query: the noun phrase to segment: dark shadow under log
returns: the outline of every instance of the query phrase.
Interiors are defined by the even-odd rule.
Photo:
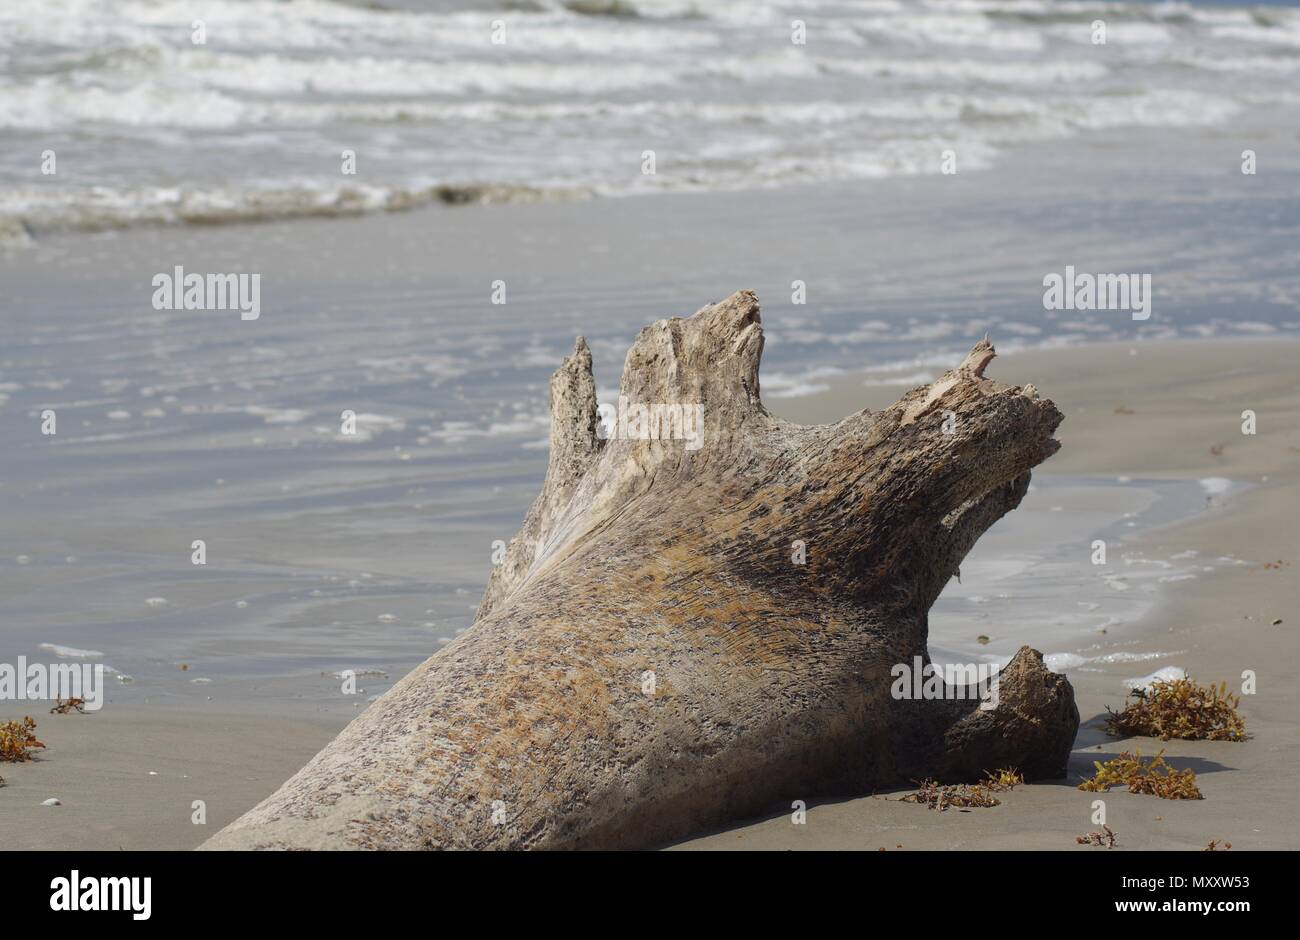
[[[861,793],[922,776],[968,780],[996,767],[1017,766],[1029,778],[1062,775],[1079,721],[1070,684],[1044,668],[1040,654],[1024,647],[1000,676],[997,708],[982,711],[977,700],[896,699],[891,693],[891,667],[926,659],[928,610],[978,536],[1023,498],[1031,469],[1055,451],[1060,412],[1032,389],[997,384],[982,374],[995,352],[985,340],[958,367],[878,413],[860,412],[832,425],[797,426],[771,416],[759,400],[759,367],[763,338],[756,296],[740,292],[687,318],[662,320],[642,331],[627,357],[620,390],[627,403],[702,406],[702,440],[601,439],[589,350],[581,339],[551,381],[551,456],[544,487],[491,579],[473,628],[404,677],[273,795],[210,839],[205,848],[625,848],[651,846],[804,799]]]

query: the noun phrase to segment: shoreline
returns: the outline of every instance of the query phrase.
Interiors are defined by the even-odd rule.
[[[1073,838],[1098,828],[1091,820],[1093,800],[1103,798],[1120,849],[1203,849],[1211,839],[1230,842],[1236,850],[1293,848],[1300,835],[1300,823],[1287,807],[1286,783],[1296,770],[1300,731],[1294,721],[1300,700],[1286,667],[1300,649],[1295,613],[1300,591],[1289,569],[1300,561],[1292,536],[1299,517],[1300,475],[1284,456],[1299,452],[1300,385],[1291,367],[1294,345],[1170,343],[1141,346],[1145,369],[1134,371],[1125,342],[1098,349],[1036,353],[996,360],[990,371],[1003,380],[1036,383],[1067,415],[1057,434],[1063,449],[1034,474],[1120,472],[1185,477],[1212,472],[1258,484],[1186,523],[1146,533],[1138,542],[1152,553],[1189,551],[1234,555],[1243,562],[1177,585],[1138,626],[1144,636],[1180,652],[1145,669],[1130,663],[1104,663],[1068,673],[1082,717],[1066,780],[1037,782],[1003,795],[1001,807],[940,813],[898,800],[910,787],[848,800],[809,805],[806,826],[796,827],[785,814],[679,843],[678,849],[1042,849],[1096,851]],[[1122,708],[1125,678],[1165,665],[1178,665],[1201,683],[1226,681],[1233,692],[1247,668],[1257,674],[1259,694],[1241,697],[1251,739],[1242,743],[1111,738],[1102,731],[1107,708]],[[1093,763],[1136,748],[1146,757],[1164,749],[1172,765],[1195,770],[1204,801],[1170,801],[1124,793],[1094,794],[1075,789]],[[1240,409],[1250,404],[1269,419],[1272,431],[1245,439],[1236,428]],[[1216,405],[1234,421],[1206,416],[1205,409]],[[1222,441],[1222,456],[1209,450]]]
[[[1300,697],[1288,684],[1285,665],[1300,644],[1291,632],[1299,593],[1287,569],[1300,561],[1291,539],[1300,498],[1300,473],[1285,460],[1300,444],[1292,431],[1300,414],[1300,384],[1292,377],[1290,343],[1192,343],[1137,344],[1125,343],[1021,354],[995,359],[991,374],[1002,380],[1037,384],[1067,415],[1058,435],[1064,447],[1039,471],[1045,475],[1222,476],[1254,484],[1186,523],[1141,534],[1136,542],[1153,555],[1195,551],[1242,561],[1172,586],[1156,609],[1134,626],[1142,636],[1178,653],[1153,664],[1101,663],[1066,672],[1075,688],[1082,721],[1067,781],[1042,781],[1005,794],[1000,807],[941,813],[875,796],[812,804],[804,827],[792,826],[784,814],[680,843],[680,848],[1048,848],[1085,850],[1072,837],[1091,830],[1091,795],[1072,788],[1089,764],[1136,745],[1147,755],[1165,747],[1174,765],[1194,768],[1206,800],[1184,804],[1118,792],[1104,798],[1121,848],[1202,848],[1211,839],[1226,840],[1239,849],[1289,847],[1300,837],[1300,824],[1288,813],[1282,788],[1296,768],[1300,734],[1292,722]],[[356,710],[290,718],[247,702],[233,711],[217,701],[209,714],[173,706],[109,708],[95,715],[49,716],[37,711],[38,733],[50,748],[33,763],[0,767],[0,831],[14,834],[5,847],[48,845],[52,835],[68,848],[192,847],[272,791],[332,737]],[[1121,707],[1124,679],[1163,665],[1178,665],[1202,681],[1234,680],[1244,668],[1256,670],[1260,692],[1242,702],[1252,740],[1238,743],[1121,741],[1106,738],[1099,728],[1107,707]],[[892,389],[856,386],[846,378],[844,386],[818,396],[768,404],[776,413],[821,411],[824,420],[894,399]],[[1259,411],[1260,429],[1254,438],[1230,436],[1245,402]],[[203,828],[190,822],[194,799],[207,799],[209,818]],[[33,711],[0,703],[0,721]],[[61,807],[40,806],[50,795],[64,800]]]

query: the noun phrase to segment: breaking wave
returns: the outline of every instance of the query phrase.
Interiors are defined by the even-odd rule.
[[[1296,104],[1292,78],[1300,68],[1300,11],[1284,7],[1240,9],[1165,4],[970,0],[772,3],[767,0],[357,0],[211,0],[202,4],[206,35],[196,44],[189,0],[45,0],[39,16],[17,4],[0,7],[0,244],[16,244],[51,228],[95,229],[144,224],[206,224],[392,211],[425,205],[737,188],[939,172],[941,151],[956,149],[965,171],[988,167],[1017,145],[1126,127],[1217,127],[1244,109]],[[50,152],[62,161],[58,173],[43,174],[31,156]],[[1105,14],[1107,45],[1093,45],[1091,22]],[[792,42],[791,21],[805,23],[806,43]],[[655,153],[655,173],[642,172],[647,149]],[[355,155],[356,174],[342,172],[346,152]]]

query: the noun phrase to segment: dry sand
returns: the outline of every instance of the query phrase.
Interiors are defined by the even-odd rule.
[[[190,849],[273,791],[336,733],[339,723],[246,715],[203,714],[160,707],[154,711],[107,708],[93,714],[47,715],[44,708],[35,712],[38,736],[46,746],[33,762],[0,765],[7,786],[0,788],[0,849],[87,850]],[[0,710],[0,721],[33,711],[8,702]],[[195,824],[194,801],[205,803],[206,824]],[[41,804],[48,798],[58,798],[62,805],[47,807]]]
[[[1068,781],[1036,783],[1005,795],[1001,807],[940,813],[884,798],[904,792],[811,805],[805,826],[794,826],[786,814],[689,841],[681,847],[697,849],[870,849],[1031,848],[1100,851],[1075,845],[1074,836],[1090,830],[1093,795],[1073,788],[1090,763],[1135,746],[1150,754],[1164,745],[1175,764],[1195,769],[1205,800],[1176,803],[1117,791],[1103,797],[1121,848],[1200,849],[1211,839],[1229,840],[1236,849],[1300,847],[1300,822],[1288,792],[1298,766],[1300,695],[1289,673],[1300,653],[1296,533],[1300,531],[1300,382],[1295,343],[1221,342],[1120,345],[1021,354],[996,360],[989,374],[1004,380],[1036,384],[1067,415],[1058,435],[1064,446],[1042,473],[1195,478],[1220,475],[1253,487],[1185,525],[1151,534],[1146,543],[1152,552],[1198,551],[1209,558],[1228,554],[1248,563],[1222,568],[1206,578],[1170,585],[1169,599],[1143,626],[1166,647],[1186,651],[1175,660],[1195,677],[1238,684],[1243,669],[1257,672],[1259,692],[1242,704],[1253,739],[1245,743],[1114,741],[1100,732],[1106,705],[1120,706],[1123,678],[1137,674],[1132,662],[1071,674],[1083,720]],[[93,715],[35,716],[48,749],[32,764],[0,766],[0,848],[119,849],[193,847],[276,788],[342,726],[342,717],[290,718],[252,712],[196,713],[160,706],[156,711],[107,709]],[[901,390],[844,379],[823,395],[771,403],[776,412],[799,421],[827,421],[861,408],[889,404]],[[1240,414],[1247,407],[1258,414],[1258,435],[1242,436]],[[192,801],[206,801],[207,825],[192,824]],[[0,721],[24,713],[17,703],[2,703]],[[63,806],[41,807],[47,797],[61,798]]]

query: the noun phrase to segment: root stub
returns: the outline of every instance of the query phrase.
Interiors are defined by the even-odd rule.
[[[278,791],[208,841],[206,848],[645,848],[821,795],[852,795],[915,779],[978,779],[996,767],[1017,767],[1028,778],[1062,775],[1079,720],[1068,681],[1045,670],[1039,653],[1024,647],[1002,673],[996,708],[982,711],[974,698],[895,698],[890,667],[926,656],[928,609],[980,534],[1020,502],[1032,468],[1056,451],[1057,408],[1031,388],[1002,385],[983,376],[995,350],[982,341],[958,367],[878,413],[859,412],[832,425],[797,426],[769,415],[760,398],[758,366],[764,341],[756,296],[739,292],[688,317],[662,320],[643,330],[627,357],[612,434],[602,434],[588,349],[581,339],[551,381],[551,457],[543,489],[492,575],[474,626],[397,683]]]

